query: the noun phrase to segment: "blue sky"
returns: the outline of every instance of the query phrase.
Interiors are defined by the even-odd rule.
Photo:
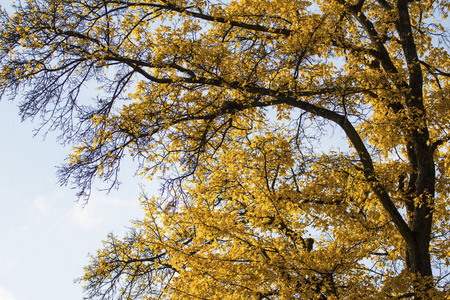
[[[50,135],[43,141],[42,136],[33,137],[32,132],[34,125],[29,122],[21,123],[17,113],[16,103],[1,101],[0,106],[0,188],[1,192],[0,229],[2,242],[0,248],[0,300],[82,299],[81,285],[73,283],[74,279],[82,275],[83,267],[87,262],[87,252],[93,252],[101,246],[101,241],[111,231],[121,235],[130,224],[129,221],[143,215],[139,207],[139,178],[132,177],[131,166],[122,178],[123,184],[119,191],[114,191],[109,194],[95,191],[89,203],[83,208],[81,204],[75,202],[75,191],[67,187],[60,187],[57,183],[55,166],[61,163],[69,150],[58,144],[54,135]],[[152,189],[156,191],[157,183],[147,183],[147,190]]]
[[[112,231],[121,235],[125,232],[125,227],[130,226],[129,221],[143,216],[139,203],[139,178],[133,177],[132,166],[125,170],[122,179],[124,183],[118,191],[114,191],[109,194],[95,191],[89,203],[83,208],[81,204],[75,202],[75,191],[67,187],[61,187],[57,184],[56,169],[69,151],[57,143],[55,135],[50,135],[43,141],[42,136],[33,137],[32,128],[36,125],[29,122],[21,123],[18,114],[17,103],[2,101],[0,105],[0,183],[1,197],[0,224],[1,241],[0,252],[0,300],[82,299],[81,285],[73,283],[74,279],[82,275],[83,267],[88,261],[87,254],[101,247],[101,240],[105,239],[107,234]],[[156,183],[146,183],[146,190],[154,190],[158,187]]]
[[[82,290],[79,284],[74,283],[74,279],[83,275],[83,268],[88,262],[87,252],[95,252],[101,245],[101,241],[112,231],[120,236],[124,233],[131,220],[142,217],[143,213],[139,207],[140,179],[133,176],[133,164],[125,166],[121,179],[123,183],[120,189],[109,194],[95,191],[88,205],[83,208],[81,204],[75,202],[75,191],[68,187],[61,187],[57,184],[56,166],[62,163],[71,148],[63,148],[56,140],[56,134],[49,134],[44,141],[42,134],[33,138],[33,129],[38,125],[30,122],[20,122],[17,105],[21,99],[11,102],[5,99],[0,102],[0,182],[1,200],[0,219],[0,300],[69,300],[82,299]],[[145,189],[150,194],[157,192],[158,184],[147,182]],[[0,0],[1,6],[8,8],[12,1]]]

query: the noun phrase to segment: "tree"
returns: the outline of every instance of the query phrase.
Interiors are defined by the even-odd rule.
[[[128,299],[220,299],[436,299],[450,296],[449,269],[450,249],[449,156],[450,123],[448,31],[444,27],[450,4],[446,1],[370,0],[295,1],[277,0],[219,2],[190,0],[26,0],[13,15],[1,14],[1,96],[23,98],[20,109],[23,118],[41,117],[43,128],[62,130],[61,139],[76,146],[59,173],[62,184],[71,182],[79,187],[79,198],[87,200],[94,178],[108,182],[110,188],[117,185],[121,159],[128,154],[138,162],[137,172],[146,178],[164,177],[162,197],[141,199],[147,215],[122,241],[111,234],[87,267],[83,280],[89,297]],[[349,149],[320,147],[333,130],[348,140]],[[98,88],[96,97],[81,92]]]

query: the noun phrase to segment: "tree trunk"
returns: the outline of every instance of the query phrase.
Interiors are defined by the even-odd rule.
[[[413,238],[411,245],[408,245],[408,255],[409,257],[407,266],[411,272],[418,275],[418,280],[414,288],[416,293],[415,299],[432,299],[432,296],[427,296],[425,292],[433,290],[433,284],[430,280],[425,283],[420,284],[420,280],[427,280],[432,278],[432,274],[431,259],[429,249],[431,236],[434,199],[435,187],[435,167],[433,157],[433,148],[427,145],[427,141],[429,141],[428,131],[416,131],[413,133],[414,139],[414,150],[417,163],[417,176],[415,184],[415,190],[416,202],[414,206],[414,211],[409,223]]]

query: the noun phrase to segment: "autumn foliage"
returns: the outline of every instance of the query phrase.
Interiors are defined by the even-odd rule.
[[[15,6],[15,14],[1,13],[0,74],[1,96],[21,99],[20,107],[23,118],[41,117],[43,130],[60,130],[62,139],[75,147],[60,171],[61,183],[71,183],[78,187],[80,199],[86,200],[96,177],[115,187],[122,159],[129,154],[137,162],[137,173],[145,178],[162,177],[162,194],[157,197],[142,196],[141,203],[147,215],[122,239],[111,234],[86,268],[82,281],[89,299],[441,299],[450,298],[450,176],[450,81],[449,30],[444,27],[450,5],[449,1],[367,0],[302,1],[298,0],[219,1],[187,0],[28,0]]]

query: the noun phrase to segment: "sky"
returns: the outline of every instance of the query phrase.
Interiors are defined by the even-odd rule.
[[[95,191],[86,207],[76,202],[75,189],[58,186],[56,174],[57,166],[61,164],[70,151],[69,147],[64,147],[56,140],[57,134],[50,133],[44,140],[42,134],[34,137],[33,130],[39,124],[27,121],[21,122],[18,112],[19,98],[12,102],[3,99],[0,104],[0,300],[80,300],[83,296],[81,285],[73,281],[83,275],[83,268],[88,262],[88,252],[95,253],[110,231],[122,237],[131,220],[143,217],[144,213],[139,207],[140,179],[133,176],[133,164],[129,163],[122,172],[120,190],[109,193]],[[145,190],[149,195],[157,194],[158,183],[145,182]],[[8,9],[12,1],[0,0],[0,5]]]
[[[33,138],[33,128],[37,125],[30,122],[21,122],[18,115],[17,102],[1,101],[0,106],[0,199],[1,203],[0,216],[0,300],[25,300],[82,299],[82,290],[80,284],[74,284],[74,279],[83,275],[83,268],[88,262],[87,252],[93,253],[101,246],[101,242],[111,231],[121,236],[130,225],[129,221],[144,216],[139,206],[140,178],[133,177],[132,166],[123,172],[120,190],[109,193],[94,191],[89,203],[84,206],[76,202],[75,191],[69,187],[60,187],[57,182],[56,167],[62,163],[69,150],[56,142],[56,136],[51,134],[43,141],[42,134]],[[146,191],[153,190],[157,191],[157,183],[146,183]]]

